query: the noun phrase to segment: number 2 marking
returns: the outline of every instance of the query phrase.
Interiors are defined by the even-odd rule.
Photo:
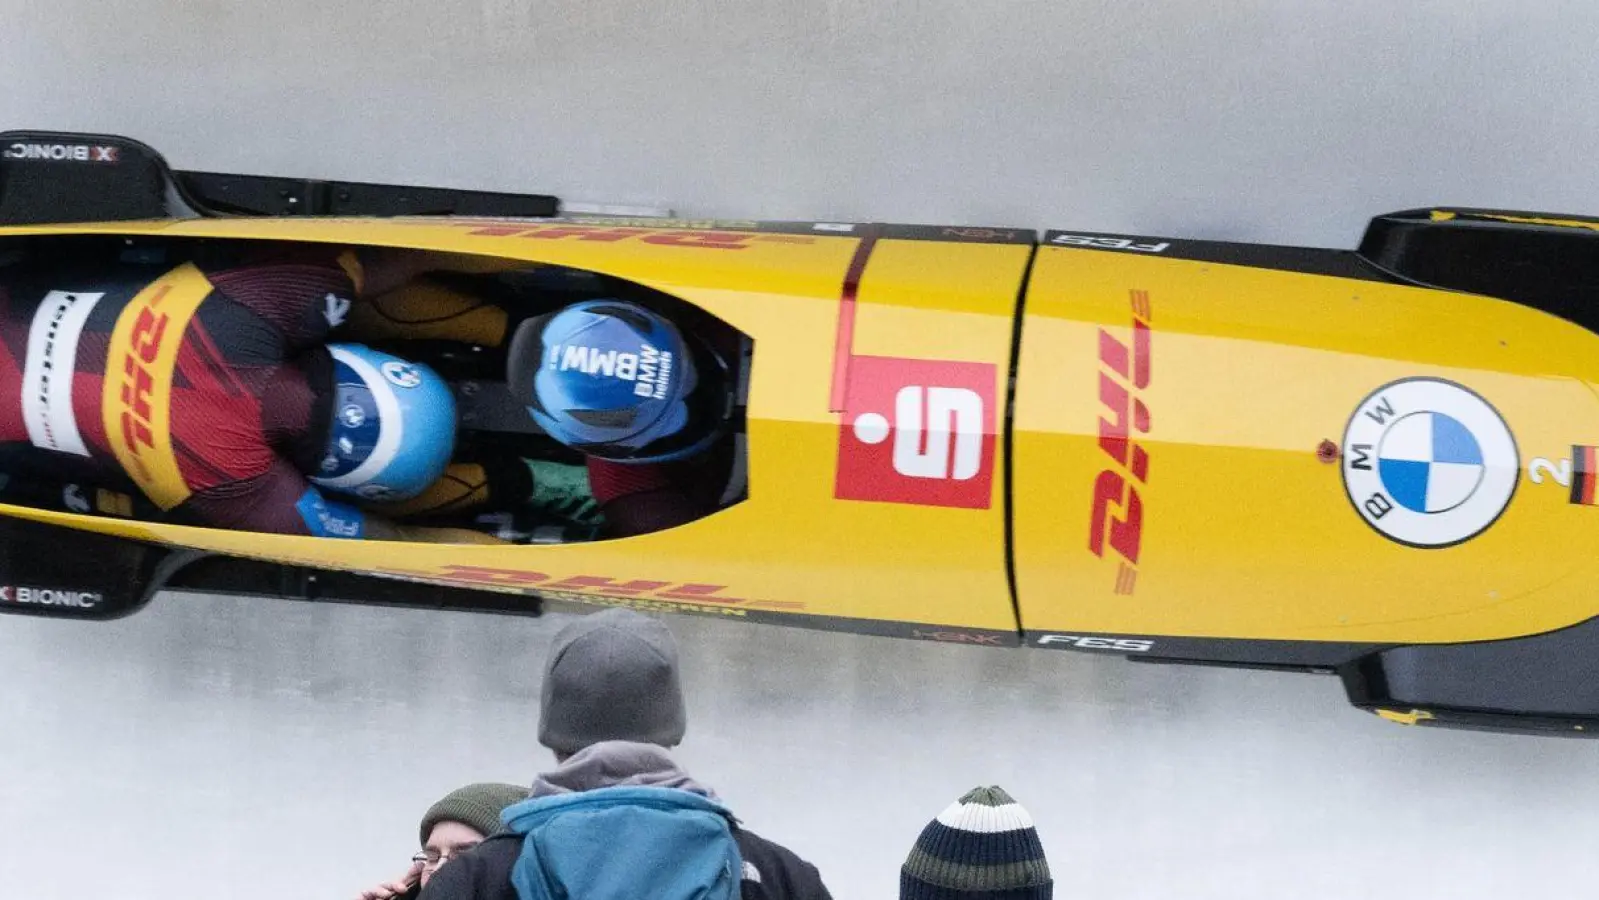
[[[1546,476],[1553,478],[1555,482],[1564,487],[1570,487],[1572,463],[1570,459],[1561,459],[1558,466],[1546,458],[1539,457],[1531,460],[1528,466],[1529,479],[1536,484],[1542,484]]]

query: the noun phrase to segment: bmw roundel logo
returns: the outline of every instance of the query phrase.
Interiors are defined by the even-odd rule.
[[[390,383],[402,388],[413,388],[421,384],[422,378],[420,372],[415,365],[394,360],[390,360],[383,363],[380,368],[383,375]]]
[[[1509,505],[1520,475],[1519,454],[1511,431],[1494,407],[1473,391],[1444,379],[1420,377],[1394,381],[1374,391],[1361,403],[1345,428],[1342,472],[1345,489],[1356,510],[1371,527],[1392,541],[1418,548],[1443,548],[1469,540],[1492,525]]]

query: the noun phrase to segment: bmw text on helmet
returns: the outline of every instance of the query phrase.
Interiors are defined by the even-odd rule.
[[[642,343],[637,353],[570,344],[556,344],[552,347],[548,365],[561,371],[578,371],[588,375],[610,377],[635,383],[633,391],[636,396],[663,399],[670,381],[673,355],[670,351],[662,351],[647,343]]]

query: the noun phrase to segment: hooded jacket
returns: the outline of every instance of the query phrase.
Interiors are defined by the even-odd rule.
[[[632,786],[682,789],[715,800],[715,793],[680,769],[661,746],[616,740],[590,745],[535,780],[530,796],[536,798],[609,787]],[[445,864],[430,880],[419,900],[519,900],[511,875],[522,849],[523,835],[512,831],[502,831],[485,840],[470,852]],[[816,869],[788,850],[738,826],[733,833],[744,863],[741,891],[742,900],[832,900]]]

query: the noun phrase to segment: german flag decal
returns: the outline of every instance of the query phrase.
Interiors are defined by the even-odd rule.
[[[1572,449],[1573,473],[1570,497],[1571,504],[1590,505],[1599,505],[1596,501],[1596,480],[1599,480],[1599,448],[1592,446],[1573,445]]]

